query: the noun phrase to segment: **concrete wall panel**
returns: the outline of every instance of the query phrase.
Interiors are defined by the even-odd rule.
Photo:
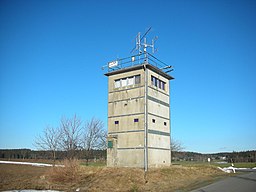
[[[154,116],[155,115],[148,114],[148,127],[149,129],[158,130],[164,132],[169,132],[170,134],[170,120],[169,120],[162,118]],[[155,122],[154,124],[153,120],[154,118]]]
[[[121,117],[110,118],[108,121],[108,132],[120,132],[127,131],[140,130],[144,130],[144,114],[142,114],[140,115],[127,116]],[[134,122],[134,119],[138,119],[139,122]],[[116,121],[120,122],[117,124],[115,124],[115,120]]]
[[[117,116],[132,115],[145,112],[144,111],[144,98],[140,98],[138,99],[128,100],[111,103],[108,104],[108,116],[110,117]]]
[[[156,115],[159,116],[169,119],[170,115],[169,117],[169,107],[163,105],[154,101],[148,100],[148,112]]]
[[[159,89],[154,88],[156,87],[150,86],[148,88],[148,95],[152,97],[162,101],[168,104],[169,104],[169,96],[165,94],[164,93],[159,91]]]
[[[117,166],[122,167],[139,167],[143,168],[144,166],[144,149],[137,149],[135,150],[118,150],[118,162]]]
[[[144,132],[129,132],[131,133],[126,133],[118,134],[117,148],[137,148],[144,147]]]
[[[150,148],[148,149],[149,157],[148,159],[149,167],[157,167],[170,166],[170,163],[171,155],[169,150],[164,150],[150,149]]]
[[[123,100],[136,99],[134,98],[143,97],[144,95],[144,87],[143,87],[140,85],[135,85],[131,88],[129,88],[118,91],[113,92],[109,93],[109,98],[108,98],[109,100],[107,101],[111,102]]]
[[[170,137],[168,136],[159,135],[155,134],[148,134],[148,147],[161,148],[166,149],[170,149]]]

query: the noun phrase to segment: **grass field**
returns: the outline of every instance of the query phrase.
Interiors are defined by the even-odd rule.
[[[0,164],[0,191],[4,190],[37,189],[52,189],[66,191],[74,191],[78,188],[82,191],[181,191],[188,191],[210,183],[219,179],[234,174],[227,174],[218,170],[214,165],[199,164],[173,165],[167,168],[158,168],[150,169],[145,176],[143,169],[133,168],[107,168],[102,162],[90,163],[90,166],[84,166],[84,162],[67,162],[63,162],[66,166],[65,168],[61,167],[56,167],[52,168],[46,167],[38,167],[22,165],[12,165]]]
[[[44,189],[47,187],[45,182],[43,181],[43,177],[49,169],[50,168],[44,167],[37,167],[25,165],[16,165],[4,164],[0,164],[0,191],[5,190],[12,190],[17,189],[15,190],[24,189]]]
[[[187,161],[178,161],[176,162],[171,162],[175,165],[190,166],[214,166],[224,168],[222,167],[227,167],[231,166],[231,163],[223,163],[213,162],[209,163],[207,162]],[[239,168],[252,168],[256,167],[256,163],[234,163],[234,167]]]

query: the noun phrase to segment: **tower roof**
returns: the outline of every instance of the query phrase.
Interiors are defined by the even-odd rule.
[[[169,80],[175,79],[174,78],[160,69],[159,68],[147,63],[148,64],[143,64],[132,66],[126,68],[122,68],[117,70],[111,71],[103,75],[108,76],[110,76],[118,74],[127,72],[131,71],[145,68],[145,67],[149,69],[166,78]]]

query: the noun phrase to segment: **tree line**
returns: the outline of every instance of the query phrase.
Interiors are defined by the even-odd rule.
[[[173,151],[172,154],[172,160],[173,162],[178,161],[190,161],[207,162],[207,158],[211,158],[211,160],[221,161],[225,161],[230,163],[247,162],[256,162],[256,152],[254,149],[253,151],[231,152],[220,153],[208,154],[204,154],[192,152],[178,151]],[[40,150],[20,149],[0,149],[0,158],[9,159],[52,159],[52,154],[50,151],[46,150]],[[106,149],[98,150],[96,150],[92,149],[90,153],[87,156],[89,160],[106,160]],[[56,151],[56,159],[63,159],[67,158],[67,154],[68,155],[66,151]],[[85,157],[85,151],[83,150],[77,150],[76,153],[76,158],[80,159],[84,159]]]
[[[180,151],[176,151],[172,152],[172,161],[196,161],[200,162],[207,161],[208,157],[209,158],[212,160],[219,161],[223,161],[231,163],[246,162],[256,162],[256,150],[250,150],[252,151],[229,152],[217,153],[209,154],[205,154],[193,152]]]
[[[49,151],[45,150],[41,150],[21,149],[0,149],[0,158],[3,159],[9,159],[7,160],[14,159],[24,159],[22,160],[29,159],[43,159],[52,160],[52,153]],[[92,150],[90,154],[91,155],[88,155],[89,160],[96,160],[105,161],[106,159],[106,150]],[[67,158],[67,152],[65,151],[56,151],[56,159],[61,160]],[[76,158],[80,159],[84,159],[84,151],[80,150],[79,150],[77,151],[76,152]]]

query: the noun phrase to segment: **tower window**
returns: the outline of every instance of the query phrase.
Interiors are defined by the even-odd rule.
[[[164,126],[167,126],[167,124],[168,123],[164,122]]]
[[[127,86],[135,84],[134,83],[134,76],[132,77],[127,78]]]
[[[121,83],[122,87],[128,86],[127,85],[127,78],[125,78],[121,80]]]
[[[135,78],[135,84],[140,84],[141,78],[140,80],[140,75],[136,75]]]
[[[121,80],[119,79],[120,80],[115,80],[115,85],[114,83],[115,87],[116,88],[122,87],[121,86]]]
[[[165,82],[161,82],[164,83],[162,85],[162,89],[165,90]]]
[[[152,122],[155,123],[155,119],[152,119]]]
[[[137,118],[133,120],[135,121],[133,122],[139,122],[139,119]]]
[[[116,126],[118,123],[119,125],[119,121],[115,121]]]
[[[151,76],[151,85],[152,85],[163,90],[165,90],[165,84],[167,84],[163,81],[153,76]]]
[[[141,75],[137,75],[133,76],[127,77],[120,79],[116,79],[114,82],[114,88],[126,87],[128,86],[140,84],[141,81],[140,76]]]

